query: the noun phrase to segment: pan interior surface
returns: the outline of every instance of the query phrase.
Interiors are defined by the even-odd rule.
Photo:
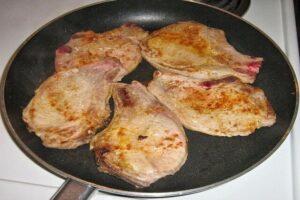
[[[9,130],[13,138],[18,138],[19,145],[39,164],[51,171],[64,177],[74,177],[84,182],[98,185],[100,189],[110,192],[117,190],[123,191],[125,195],[143,196],[144,193],[158,193],[162,194],[176,192],[198,189],[199,192],[205,188],[213,186],[237,176],[252,168],[270,155],[286,137],[294,120],[297,103],[297,93],[295,77],[287,60],[275,44],[255,28],[239,18],[222,11],[200,4],[175,0],[151,0],[147,1],[131,0],[124,1],[120,0],[107,2],[86,7],[58,18],[41,29],[18,51],[7,72],[4,88],[4,100],[6,117],[13,129]],[[269,128],[261,128],[248,137],[237,137],[227,138],[210,136],[185,129],[188,139],[188,158],[184,166],[174,175],[163,178],[148,188],[139,189],[115,177],[103,173],[99,173],[88,145],[85,145],[73,150],[61,150],[45,148],[38,137],[29,133],[22,119],[22,111],[33,96],[35,91],[42,82],[54,72],[54,55],[55,49],[67,42],[72,34],[84,30],[92,30],[96,32],[103,32],[119,26],[127,22],[133,22],[141,26],[145,29],[151,31],[175,22],[193,20],[225,31],[228,41],[239,51],[252,56],[259,56],[264,58],[263,66],[254,85],[263,88],[277,115],[277,123]],[[142,82],[151,80],[154,69],[150,64],[143,60],[137,69],[121,81],[129,83],[134,79]],[[42,164],[39,160],[43,160]]]

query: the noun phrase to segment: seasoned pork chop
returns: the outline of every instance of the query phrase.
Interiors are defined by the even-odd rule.
[[[111,94],[111,83],[119,80],[127,73],[119,62],[113,59],[105,59],[100,62],[89,65],[78,69],[76,68],[56,73],[50,77],[36,90],[35,95],[27,106],[23,111],[23,120],[27,123],[29,130],[33,132],[42,139],[43,143],[46,147],[65,149],[75,148],[83,144],[88,143],[95,132],[96,128],[101,127],[110,114],[110,109],[108,103],[109,98]]]
[[[96,33],[92,31],[87,31],[75,33],[67,43],[56,50],[55,65],[56,71],[60,71],[76,67],[79,67],[99,61],[107,57],[111,57],[119,59],[122,64],[128,72],[128,73],[135,69],[141,60],[141,51],[139,45],[139,41],[144,38],[149,34],[141,28],[133,24],[128,23],[120,27],[107,32],[101,33]]]
[[[97,164],[99,165],[99,170],[116,176],[138,187],[147,187],[152,183],[165,176],[173,174],[180,169],[185,162],[187,155],[187,143],[185,133],[182,126],[173,113],[160,103],[153,95],[149,93],[145,87],[138,82],[134,81],[130,85],[118,83],[114,84],[113,91],[113,97],[115,104],[115,113],[112,122],[105,130],[93,137],[90,145],[95,154]]]
[[[104,34],[108,36],[118,36],[124,38],[128,38],[135,42],[139,44],[141,40],[142,40],[148,36],[148,32],[144,30],[140,27],[133,23],[129,22],[128,22],[119,27],[103,33]]]
[[[172,72],[191,77],[203,79],[215,79],[222,78],[226,76],[234,76],[239,78],[242,82],[249,83],[253,83],[260,68],[263,60],[262,58],[248,56],[238,52],[228,43],[222,30],[212,28],[196,22],[188,21],[186,22],[179,22],[165,27],[150,34],[142,43],[142,53],[144,58],[157,68],[162,71]]]
[[[196,79],[192,79],[184,76],[172,74],[163,74],[157,71],[154,75],[154,79],[148,86],[149,91],[153,94],[163,103],[178,116],[185,127],[189,129],[212,135],[223,136],[245,136],[251,134],[258,128],[265,126],[272,126],[276,120],[276,116],[263,91],[260,89],[241,82],[236,77],[227,77],[222,79],[208,80],[205,81]]]

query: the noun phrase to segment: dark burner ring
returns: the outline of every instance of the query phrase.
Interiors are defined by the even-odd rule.
[[[250,5],[250,0],[194,0],[196,1],[208,4],[214,6],[215,6],[233,13],[237,15],[241,16],[246,12]]]

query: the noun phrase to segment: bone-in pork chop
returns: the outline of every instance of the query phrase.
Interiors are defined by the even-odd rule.
[[[131,84],[126,84],[118,83],[114,84],[112,95],[115,103],[115,113],[112,121],[108,127],[103,131],[94,136],[90,144],[92,149],[95,153],[96,161],[99,166],[99,170],[116,176],[138,187],[147,187],[152,183],[165,176],[173,174],[180,169],[185,162],[187,155],[187,146],[185,133],[181,124],[173,113],[164,106],[151,94],[147,91],[146,87],[134,80]]]
[[[60,71],[76,67],[79,67],[99,61],[107,57],[112,57],[120,60],[120,61],[128,73],[135,69],[141,60],[141,51],[139,45],[139,41],[144,38],[149,34],[141,28],[136,25],[128,23],[120,27],[103,33],[96,33],[92,31],[86,31],[75,33],[68,42],[56,50],[55,65],[56,71]]]
[[[228,76],[233,76],[237,77],[246,83],[253,83],[260,68],[262,63],[262,58],[245,55],[237,51],[228,43],[222,30],[212,28],[196,22],[189,21],[185,22],[179,22],[165,27],[152,33],[142,41],[142,54],[144,58],[161,71],[172,72],[191,77],[203,79],[216,79]]]
[[[96,63],[80,68],[74,68],[69,70],[58,72],[50,77],[36,90],[35,95],[27,106],[23,111],[23,120],[27,123],[29,131],[33,132],[42,139],[43,143],[46,147],[65,149],[75,148],[83,144],[88,143],[95,132],[96,128],[101,127],[110,115],[110,109],[108,103],[109,98],[111,94],[111,83],[119,80],[127,73],[119,62],[113,59],[106,59]]]
[[[150,82],[148,89],[153,94],[164,104],[176,114],[186,128],[208,134],[219,136],[245,136],[251,134],[258,128],[265,126],[270,126],[274,124],[276,120],[276,116],[263,91],[260,89],[241,82],[236,77],[227,77],[222,79],[208,80],[201,80],[188,78],[184,76],[172,74],[163,74],[157,71],[154,75],[154,80]]]

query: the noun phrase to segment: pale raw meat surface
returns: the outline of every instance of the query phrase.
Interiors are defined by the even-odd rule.
[[[127,23],[118,28],[102,33],[96,33],[92,31],[84,31],[73,34],[71,38],[67,43],[60,47],[56,50],[55,65],[56,71],[60,71],[76,67],[81,67],[101,60],[105,58],[110,57],[118,59],[122,64],[128,73],[135,69],[142,59],[141,55],[141,51],[139,45],[139,41],[144,38],[149,34],[138,26],[131,23]]]

